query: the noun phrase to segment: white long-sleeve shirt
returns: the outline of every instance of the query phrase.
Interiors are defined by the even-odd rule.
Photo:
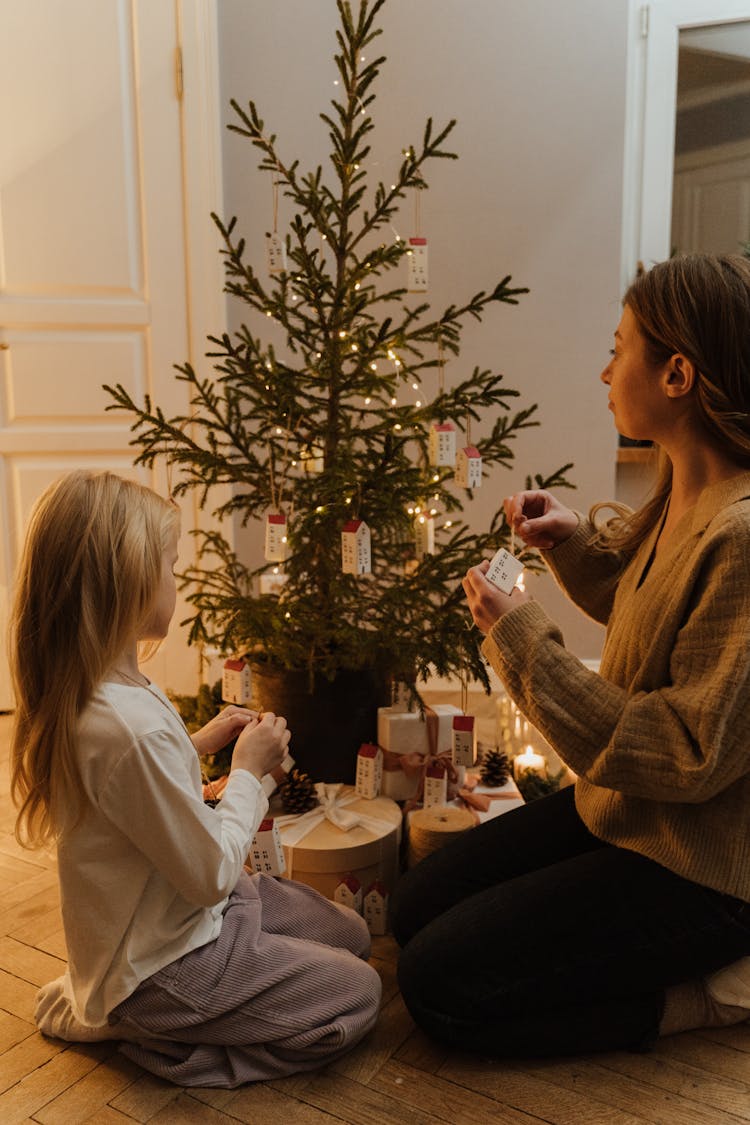
[[[80,822],[64,832],[57,847],[68,964],[64,987],[75,1017],[90,1027],[105,1023],[109,1013],[147,977],[188,952],[214,939],[220,931],[223,908],[241,873],[254,834],[269,805],[258,781],[251,773],[239,769],[232,771],[220,805],[211,810],[203,802],[198,756],[179,715],[159,688],[104,682],[98,687],[79,724],[78,760],[85,797]]]

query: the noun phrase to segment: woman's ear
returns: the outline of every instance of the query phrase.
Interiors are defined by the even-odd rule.
[[[668,397],[677,398],[690,394],[696,382],[697,372],[694,363],[681,353],[675,353],[668,362],[665,369],[665,390]]]

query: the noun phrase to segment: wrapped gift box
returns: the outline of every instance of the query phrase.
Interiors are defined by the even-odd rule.
[[[512,809],[523,805],[524,801],[514,780],[510,777],[502,786],[490,787],[478,783],[465,790],[468,795],[465,801],[459,796],[452,803],[460,807],[469,807],[480,824]],[[472,778],[467,779],[470,783]]]
[[[424,759],[429,751],[427,724],[420,712],[404,712],[390,708],[379,708],[378,713],[378,743],[384,751],[383,775],[381,792],[396,801],[409,800],[416,795]],[[450,755],[452,747],[452,724],[454,716],[464,714],[459,708],[449,704],[437,704],[432,709],[438,717],[437,753]]]
[[[285,876],[308,884],[333,901],[338,885],[349,875],[354,876],[365,889],[376,883],[380,884],[391,894],[398,877],[402,814],[398,804],[386,797],[367,799],[358,797],[353,786],[319,786],[317,790],[327,790],[327,796],[335,798],[333,815],[353,825],[346,830],[331,822],[321,808],[296,816],[277,817],[286,863]]]

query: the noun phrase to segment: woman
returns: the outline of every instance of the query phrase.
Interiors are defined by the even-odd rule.
[[[635,514],[620,509],[603,527],[571,511],[544,491],[524,491],[505,501],[508,520],[527,545],[539,548],[559,584],[582,610],[608,627],[598,676],[563,648],[563,636],[538,603],[518,589],[507,597],[486,580],[487,562],[469,570],[464,585],[474,622],[486,636],[483,650],[511,696],[579,778],[575,787],[498,817],[427,859],[403,879],[395,906],[395,933],[404,946],[398,972],[405,1000],[418,1023],[435,1038],[489,1055],[542,1055],[649,1046],[659,1035],[747,1018],[741,995],[704,978],[750,952],[750,580],[750,263],[740,257],[693,255],[666,261],[638,278],[627,292],[611,358],[601,375],[619,433],[658,445],[661,471],[651,500]]]

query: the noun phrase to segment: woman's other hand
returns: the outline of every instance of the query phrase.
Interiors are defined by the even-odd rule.
[[[509,524],[526,546],[544,550],[552,549],[572,536],[578,525],[578,515],[562,504],[550,493],[545,490],[528,490],[516,493],[504,501],[505,514]]]

